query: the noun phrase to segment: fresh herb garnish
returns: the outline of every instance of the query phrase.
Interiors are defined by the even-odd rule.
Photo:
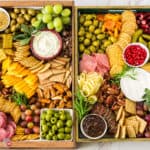
[[[75,109],[77,112],[79,121],[81,121],[81,120],[91,109],[91,105],[87,102],[86,97],[84,97],[80,91],[81,90],[78,90],[76,96],[74,104]]]
[[[145,89],[144,93],[145,91],[145,93],[142,98],[143,98],[144,101],[145,99],[145,104],[149,106],[150,106],[150,89],[146,88]]]
[[[90,104],[87,102],[86,97],[84,97],[80,91],[81,90],[78,90],[76,96],[74,104],[74,107],[77,112],[79,121],[81,121],[82,118],[87,114],[88,114],[88,113],[91,109],[92,108]]]
[[[137,73],[136,73],[134,68],[128,66],[124,66],[124,67],[121,73],[115,75],[111,80],[111,82],[117,85],[120,85],[120,81],[122,77],[128,77],[134,80],[136,80],[136,77]],[[130,71],[128,74],[127,72],[130,70]]]
[[[28,25],[23,24],[21,25],[21,29],[22,33],[20,35],[20,33],[13,36],[13,40],[20,41],[21,45],[24,45],[29,44],[29,43],[33,34],[34,36],[38,31],[43,29],[47,27],[44,25],[46,24],[42,23],[36,28]]]
[[[28,104],[28,100],[25,94],[19,93],[15,91],[14,91],[11,96],[12,100],[13,100],[19,105],[23,104],[27,105]]]

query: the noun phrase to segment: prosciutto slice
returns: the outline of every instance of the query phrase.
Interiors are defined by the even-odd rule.
[[[107,55],[105,54],[98,54],[94,53],[94,54],[90,56],[91,55],[84,54],[81,61],[80,62],[80,72],[95,72],[93,71],[99,72],[102,76],[109,71],[110,67]]]

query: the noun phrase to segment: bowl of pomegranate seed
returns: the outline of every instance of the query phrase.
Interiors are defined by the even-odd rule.
[[[132,44],[128,44],[126,48],[124,49],[123,54],[123,58],[126,64],[131,67],[140,67],[147,63],[147,60],[148,62],[150,56],[149,51],[149,50],[144,44],[138,43],[130,43]]]

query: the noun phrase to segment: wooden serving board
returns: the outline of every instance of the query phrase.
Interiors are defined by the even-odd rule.
[[[75,9],[75,57],[76,55],[75,60],[75,94],[77,90],[77,77],[79,74],[79,62],[78,45],[78,17],[80,13],[106,13],[108,12],[113,13],[117,12],[116,13],[122,12],[124,10],[130,10],[137,11],[142,12],[140,11],[146,12],[150,12],[150,6],[90,6],[76,6]],[[80,130],[78,119],[77,119],[76,120],[76,130],[75,128],[76,135],[76,141],[81,143],[83,142],[87,143],[92,142],[111,142],[128,141],[150,141],[150,138],[130,138],[120,139],[116,139],[112,137],[111,138],[107,137],[101,138],[102,139],[93,140],[85,138],[82,134],[82,137],[79,130]],[[76,119],[77,117],[77,115],[76,114]]]
[[[72,75],[73,80],[72,85],[72,95],[74,96],[74,60],[74,24],[74,5],[74,1],[70,0],[48,0],[27,0],[0,0],[0,7],[8,8],[15,7],[41,7],[48,4],[58,4],[58,3],[63,5],[64,6],[70,7],[72,10],[72,66],[73,70]],[[73,128],[73,140],[71,141],[43,141],[37,140],[33,141],[23,141],[11,142],[11,140],[9,146],[8,144],[4,142],[0,142],[0,148],[53,148],[51,149],[58,148],[74,148],[76,147],[75,136],[75,121],[74,121]],[[75,120],[75,117],[73,117],[73,121],[74,119]],[[71,99],[74,100],[74,97]]]

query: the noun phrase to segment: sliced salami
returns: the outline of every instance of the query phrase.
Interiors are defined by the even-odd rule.
[[[5,113],[4,112],[0,112],[0,116],[2,116],[6,121],[7,119],[7,117]]]
[[[3,141],[6,137],[7,139],[8,134],[6,130],[4,128],[0,128],[0,141]]]
[[[8,132],[7,138],[10,138],[14,135],[15,131],[14,127],[12,125],[8,124],[6,128],[7,134]]]
[[[4,117],[0,115],[0,128],[5,128],[6,126],[6,121]]]
[[[14,121],[10,120],[11,121],[8,121],[9,126],[10,125],[15,129],[16,129],[16,125]]]

